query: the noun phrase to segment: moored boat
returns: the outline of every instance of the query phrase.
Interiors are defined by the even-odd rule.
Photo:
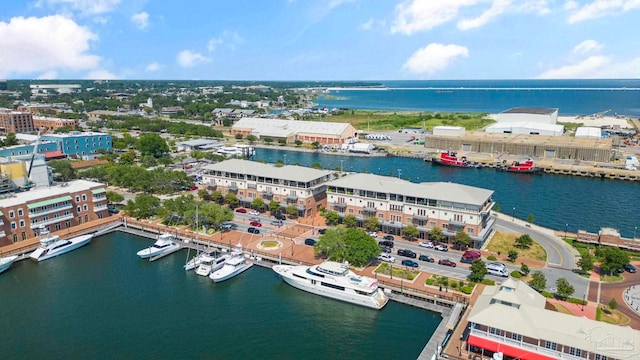
[[[432,157],[432,163],[437,165],[455,167],[474,168],[478,168],[481,166],[475,162],[471,162],[467,160],[466,156],[461,156],[463,157],[458,158],[455,152],[448,151],[444,151],[440,153],[439,157]]]
[[[242,251],[242,245],[237,245],[226,260],[221,268],[217,270],[212,272],[209,276],[212,281],[217,282],[221,282],[229,279],[247,270],[253,266],[253,263],[246,260]]]
[[[30,258],[36,261],[43,261],[62,254],[72,251],[89,243],[94,236],[94,234],[83,235],[66,240],[59,237],[59,236],[50,234],[46,229],[40,229],[40,245],[35,251],[30,254]]]
[[[174,242],[173,236],[169,233],[162,233],[158,238],[153,245],[145,249],[138,251],[137,254],[140,258],[144,259],[160,255],[167,253],[172,252],[180,248],[180,245]]]
[[[376,279],[358,275],[351,271],[347,264],[329,261],[326,261],[320,264],[311,266],[274,265],[273,269],[285,282],[294,287],[304,291],[342,301],[375,309],[381,309],[387,304],[388,298],[380,287]]]
[[[15,255],[14,256],[2,257],[0,257],[0,273],[4,272],[5,271],[11,267],[11,266],[19,256]]]
[[[542,171],[542,169],[538,167],[534,166],[534,163],[532,159],[528,159],[528,160],[520,162],[521,161],[516,161],[512,162],[512,164],[507,166],[505,161],[500,165],[497,168],[498,171],[514,172],[519,173],[537,173]]]
[[[228,255],[224,255],[219,257],[215,257],[211,255],[205,253],[200,264],[196,270],[196,274],[203,276],[208,276],[212,273],[222,268],[228,258]]]

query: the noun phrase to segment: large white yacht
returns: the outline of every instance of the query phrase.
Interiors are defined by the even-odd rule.
[[[315,294],[376,309],[380,309],[386,305],[388,299],[383,290],[379,288],[377,280],[372,278],[361,276],[354,273],[350,270],[347,264],[329,261],[326,261],[321,264],[309,266],[274,265],[273,270],[282,277],[285,282],[296,288]]]
[[[252,146],[244,144],[235,144],[237,145],[220,147],[216,152],[218,155],[222,155],[228,157],[244,157],[248,158],[253,156],[255,154],[255,150]]]
[[[94,234],[83,235],[69,239],[70,240],[61,239],[59,236],[50,234],[46,229],[40,229],[40,245],[35,251],[30,254],[30,258],[37,261],[43,261],[68,252],[72,251],[89,243],[94,236]]]
[[[4,272],[6,270],[10,268],[13,263],[18,257],[17,255],[13,255],[15,256],[1,257],[0,258],[0,273]]]
[[[172,234],[168,233],[162,233],[158,238],[153,245],[145,249],[138,251],[137,255],[143,259],[144,259],[175,251],[180,248],[180,245],[174,242],[174,238]]]
[[[232,251],[222,267],[216,271],[211,272],[209,276],[212,281],[217,282],[221,282],[231,278],[239,274],[253,266],[253,263],[246,261],[241,245],[237,245],[235,249]]]
[[[219,257],[215,257],[205,253],[205,254],[202,258],[201,262],[195,272],[201,276],[208,276],[212,273],[222,268],[229,257],[228,255],[224,255]]]

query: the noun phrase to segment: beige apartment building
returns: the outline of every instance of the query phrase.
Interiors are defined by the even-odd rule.
[[[22,112],[9,109],[0,109],[0,134],[5,135],[11,133],[29,133],[34,132],[34,128],[33,115],[29,112]]]
[[[338,212],[340,216],[353,215],[363,224],[367,217],[376,217],[382,226],[382,231],[389,234],[402,235],[404,227],[415,226],[419,231],[419,238],[428,240],[428,232],[435,227],[440,228],[450,244],[457,231],[463,230],[472,240],[471,246],[480,247],[490,234],[495,220],[490,215],[490,210],[495,204],[491,197],[494,191],[470,186],[444,182],[416,183],[392,177],[359,173],[345,176],[328,184],[327,193],[327,209]]]
[[[278,167],[274,165],[239,159],[232,159],[218,163],[204,166],[203,181],[209,188],[219,191],[224,195],[230,192],[235,193],[243,206],[248,206],[257,198],[261,198],[267,204],[273,200],[278,201],[283,209],[291,205],[297,208],[299,217],[308,217],[318,213],[321,208],[326,206],[326,188],[329,181],[334,178],[335,171],[321,170],[305,167],[290,165]]]
[[[0,247],[36,236],[35,230],[43,227],[52,232],[70,228],[90,221],[108,216],[108,210],[105,186],[100,183],[83,180],[77,180],[55,186],[36,188],[26,192],[17,193],[12,196],[0,200]]]
[[[73,119],[69,119],[53,118],[47,117],[33,116],[33,121],[35,129],[43,130],[43,132],[56,130],[63,127],[67,127],[72,130],[75,130],[78,124],[78,120]]]

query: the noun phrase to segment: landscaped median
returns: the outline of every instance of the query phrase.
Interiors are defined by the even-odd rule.
[[[374,270],[375,274],[388,276],[391,278],[395,278],[407,280],[412,281],[420,274],[420,270],[414,270],[413,268],[409,268],[405,266],[394,266],[388,263],[382,263]]]
[[[508,261],[514,263],[525,263],[531,268],[543,268],[547,260],[547,254],[544,248],[533,239],[526,235],[506,232],[496,231],[488,243],[485,249],[485,255],[488,251],[487,260],[492,261],[500,260],[501,261]]]

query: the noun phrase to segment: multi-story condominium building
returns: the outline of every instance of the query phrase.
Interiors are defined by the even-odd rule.
[[[36,236],[34,231],[43,227],[52,232],[70,228],[83,223],[108,216],[106,193],[104,184],[82,180],[78,180],[51,187],[36,188],[26,192],[18,193],[13,196],[0,200],[0,246],[20,241]]]
[[[41,132],[43,133],[48,130],[55,130],[63,127],[67,127],[72,130],[76,128],[78,124],[78,120],[70,119],[66,119],[54,118],[46,117],[34,116],[33,120],[35,128],[45,130]]]
[[[41,139],[57,142],[62,153],[68,156],[76,156],[80,157],[86,155],[97,153],[99,148],[108,152],[112,150],[112,137],[110,134],[94,132],[80,132],[74,131],[66,134],[51,134],[42,136]]]
[[[334,171],[322,170],[298,166],[286,165],[278,168],[274,165],[239,159],[231,159],[204,167],[203,181],[210,189],[214,188],[224,194],[231,192],[236,193],[243,206],[247,206],[257,198],[262,198],[266,204],[273,200],[278,201],[283,209],[291,205],[297,208],[299,216],[310,216],[317,213],[321,208],[326,206],[326,183],[332,179]]]
[[[0,134],[5,135],[11,133],[30,133],[34,131],[33,115],[29,112],[24,112],[16,111],[9,109],[0,109]]]
[[[563,359],[580,360],[584,359],[593,360],[637,359],[640,346],[640,332],[628,326],[620,326],[545,309],[546,299],[540,294],[521,281],[509,278],[500,285],[486,287],[478,298],[468,317],[469,332],[467,342],[468,349],[489,357],[495,352],[501,352],[505,359],[523,359],[544,360]]]
[[[419,238],[427,239],[430,230],[435,227],[440,228],[449,241],[461,230],[468,234],[472,240],[471,246],[478,247],[488,238],[495,220],[490,215],[490,211],[494,204],[492,197],[493,191],[475,187],[451,183],[438,182],[426,183],[414,183],[394,177],[358,173],[345,176],[328,184],[327,195],[327,209],[338,212],[340,216],[353,215],[363,224],[367,217],[376,217],[381,224],[383,233],[402,235],[404,227],[415,226],[419,231]]]

